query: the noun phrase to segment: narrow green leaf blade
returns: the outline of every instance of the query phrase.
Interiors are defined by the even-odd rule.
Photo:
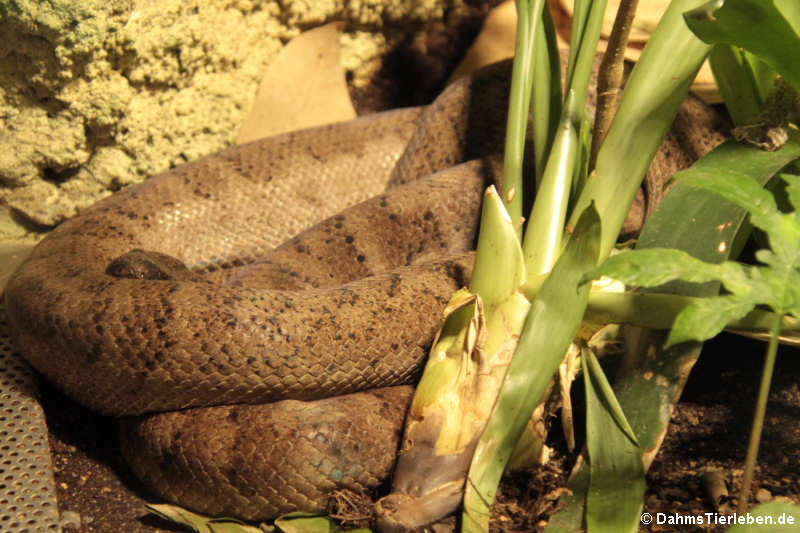
[[[527,224],[522,246],[526,272],[533,276],[544,274],[550,271],[562,248],[562,240],[576,158],[579,149],[578,140],[578,133],[569,117],[563,116],[559,125],[546,165],[543,176],[536,193],[536,199]],[[575,94],[570,91],[569,102]]]
[[[749,63],[740,49],[731,45],[720,43],[713,47],[709,56],[709,63],[719,91],[736,126],[756,116],[759,112],[764,102],[760,94],[755,75],[752,71]]]
[[[796,0],[713,0],[700,8],[685,14],[687,24],[700,38],[709,43],[725,43],[741,47],[759,56],[772,68],[783,76],[795,89],[800,90],[800,63],[797,59],[797,52],[800,47],[800,11]]]
[[[637,531],[641,515],[642,501],[646,486],[640,450],[635,438],[630,438],[632,431],[613,394],[600,366],[591,350],[583,349],[582,354],[587,411],[587,448],[589,456],[590,482],[587,496],[586,519],[588,533],[621,533]]]
[[[582,357],[587,358],[581,362],[586,364],[592,380],[592,386],[595,396],[601,399],[606,413],[614,423],[618,426],[618,430],[629,439],[632,443],[638,447],[638,439],[629,424],[608,380],[592,350],[585,347],[582,351]]]
[[[527,126],[528,111],[530,106],[535,57],[533,51],[536,40],[536,33],[542,27],[534,22],[540,17],[545,3],[544,0],[521,0],[517,2],[517,34],[513,64],[507,123],[501,196],[506,204],[508,212],[514,222],[522,219],[522,201],[523,197],[522,168]]]
[[[575,126],[579,125],[583,115],[583,103],[585,102],[601,30],[604,14],[606,10],[607,0],[580,0],[576,4],[576,12],[579,4],[585,4],[586,16],[583,23],[579,28],[573,25],[570,50],[570,59],[575,58],[574,64],[570,63],[571,68],[567,74],[565,94],[574,93],[575,108],[568,113],[575,121]],[[578,39],[573,38],[577,35]]]

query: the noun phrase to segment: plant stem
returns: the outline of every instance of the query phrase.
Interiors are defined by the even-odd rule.
[[[533,84],[531,105],[536,183],[537,192],[540,185],[549,152],[556,133],[561,115],[562,93],[560,68],[560,59],[554,27],[549,8],[545,6],[541,17],[536,20],[537,32],[535,36]]]
[[[535,21],[541,14],[545,0],[517,0],[517,35],[509,101],[509,110],[507,126],[501,196],[514,224],[518,229],[517,234],[521,237],[522,203],[522,168],[528,113],[530,103],[534,56],[532,46],[538,26]]]
[[[781,322],[780,315],[777,315],[773,322],[770,333],[770,338],[763,369],[750,437],[747,451],[744,474],[740,491],[737,512],[742,515],[746,513],[755,467],[765,414],[770,386],[776,357]]]
[[[597,98],[596,115],[589,168],[593,168],[597,157],[597,153],[604,139],[616,112],[620,96],[624,70],[624,58],[629,39],[630,32],[638,4],[638,0],[622,0],[618,9],[603,59],[599,68],[597,84]]]
[[[601,31],[603,17],[608,0],[592,0],[584,2],[588,9],[577,46],[573,38],[570,51],[572,55],[572,47],[575,46],[576,54],[573,69],[567,73],[565,96],[569,95],[569,91],[574,91],[574,105],[572,109],[567,109],[566,113],[574,122],[573,126],[578,130],[584,115],[584,106]],[[576,1],[576,11],[579,3]]]
[[[693,297],[667,293],[635,292],[617,293],[592,290],[590,293],[588,306],[585,319],[598,324],[613,323],[623,323],[655,329],[670,329],[677,315],[687,306],[697,299]],[[762,333],[769,335],[775,318],[779,320],[781,333],[794,334],[800,330],[800,321],[789,315],[782,315],[758,309],[754,309],[742,318],[728,323],[725,329],[734,333],[751,335]],[[531,299],[536,292],[531,291],[530,295]]]

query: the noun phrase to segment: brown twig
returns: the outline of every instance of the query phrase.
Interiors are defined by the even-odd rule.
[[[599,149],[603,142],[617,109],[624,70],[624,58],[634,17],[638,4],[638,0],[622,0],[616,15],[612,31],[609,37],[605,53],[599,68],[597,87],[597,105],[589,169],[593,169]]]

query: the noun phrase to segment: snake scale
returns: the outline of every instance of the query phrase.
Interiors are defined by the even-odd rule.
[[[482,191],[499,176],[510,68],[507,62],[487,68],[450,86],[430,107],[392,111],[240,145],[180,167],[104,199],[51,232],[10,279],[5,295],[13,341],[29,363],[68,395],[93,410],[121,417],[122,450],[135,473],[160,497],[206,514],[265,520],[292,509],[321,510],[335,488],[375,489],[390,476],[413,380],[417,376],[451,293],[468,282]],[[635,227],[657,201],[666,178],[724,140],[724,121],[693,97],[688,98],[647,174],[644,198],[640,197],[628,220]]]

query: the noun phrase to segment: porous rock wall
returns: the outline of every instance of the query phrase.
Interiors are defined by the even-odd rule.
[[[379,64],[381,54],[425,22],[440,20],[461,0],[204,0],[0,0],[0,239],[8,241],[54,225],[107,194],[175,166],[216,151],[231,143],[250,104],[266,65],[285,42],[305,29],[333,20],[344,20],[343,61],[354,84],[367,79]]]

